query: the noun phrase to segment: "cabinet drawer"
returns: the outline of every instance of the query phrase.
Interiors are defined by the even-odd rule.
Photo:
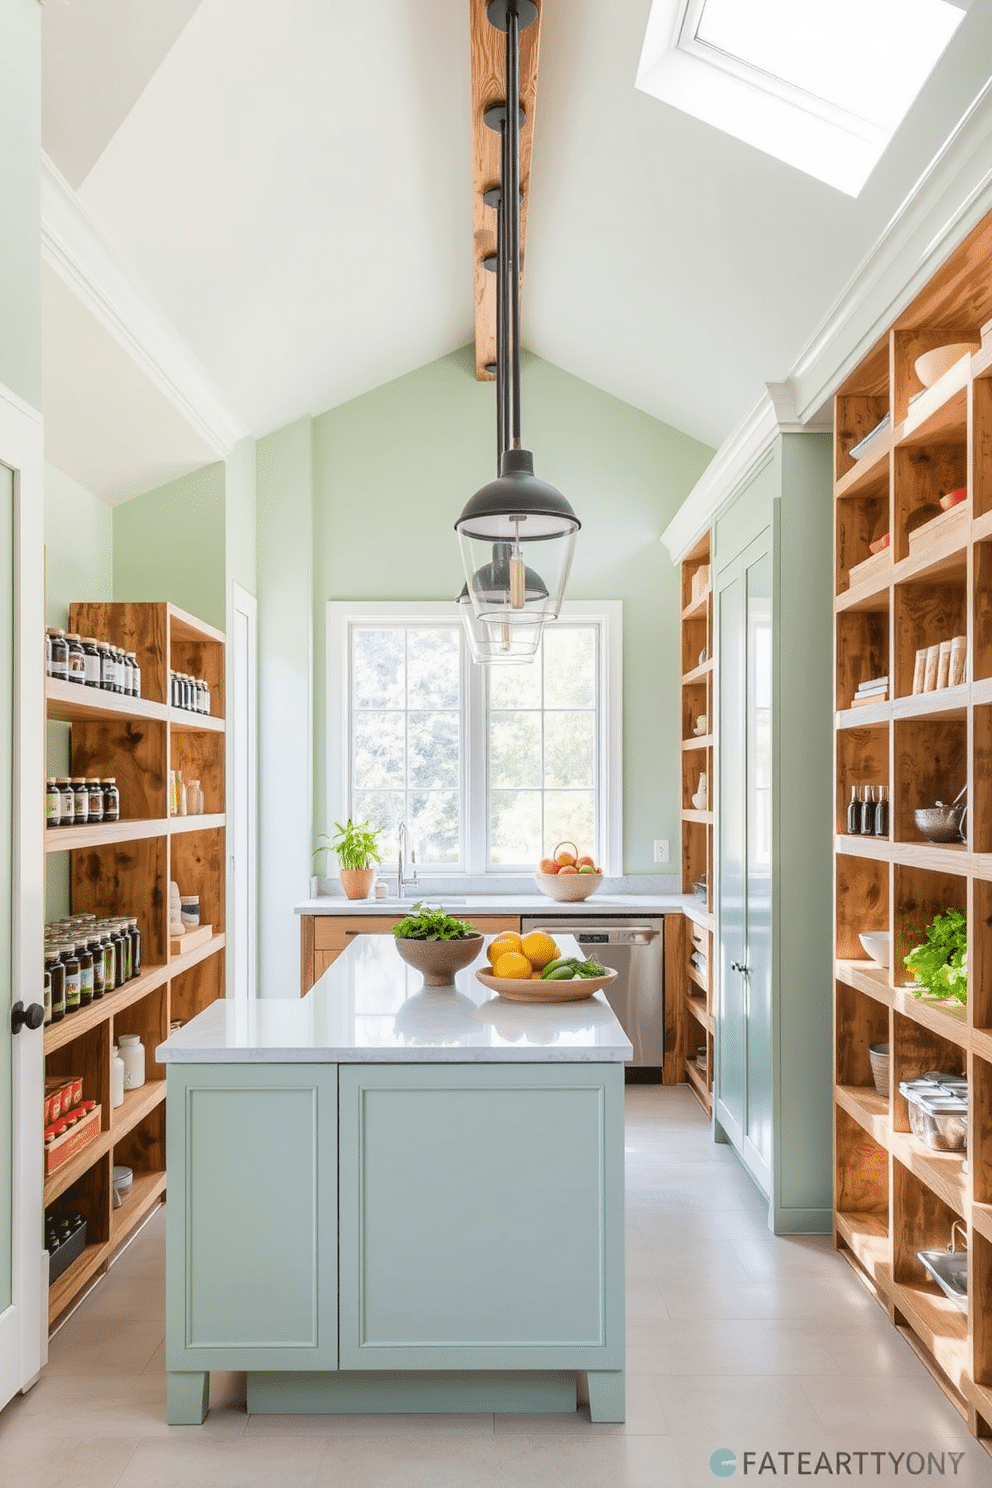
[[[314,945],[316,950],[330,950],[339,952],[345,948],[353,937],[359,934],[389,934],[404,916],[314,916]],[[475,915],[466,911],[464,915],[482,934],[497,934],[506,931],[519,931],[519,916]]]

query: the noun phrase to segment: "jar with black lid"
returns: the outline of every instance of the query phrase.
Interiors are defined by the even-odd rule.
[[[62,796],[55,777],[48,777],[46,781],[46,827],[57,827],[61,825],[61,808]]]
[[[51,641],[51,677],[60,680],[68,680],[68,661],[69,649],[64,630],[52,627],[50,631]]]
[[[96,777],[87,777],[89,823],[102,822],[104,818],[104,799],[102,783],[101,779]]]
[[[67,1016],[80,1008],[81,992],[81,967],[74,940],[68,939],[60,945],[60,955],[65,971],[65,1006]]]
[[[103,947],[99,936],[92,933],[87,941],[87,949],[92,958],[92,990],[93,1000],[101,999],[104,995],[105,987]]]
[[[53,944],[45,949],[45,968],[50,980],[51,996],[51,1022],[58,1022],[64,1018],[66,1009],[65,998],[65,968],[61,960],[58,948]]]
[[[100,953],[103,964],[103,986],[105,995],[115,990],[115,957],[113,944],[105,921],[99,921],[95,932],[99,941]]]
[[[134,695],[133,688],[133,664],[131,658],[131,654],[125,651],[123,655],[124,679],[124,690],[125,696],[131,697]]]
[[[126,657],[126,653],[123,647],[117,647],[118,673],[118,693],[124,696],[127,692]]]
[[[96,639],[92,637],[87,638],[83,637],[81,642],[84,655],[84,675],[85,685],[94,688],[99,688],[101,684],[101,660]]]
[[[109,643],[100,640],[97,644],[100,656],[101,672],[101,689],[108,691],[113,691],[113,660]]]
[[[85,684],[86,672],[86,661],[84,651],[79,634],[67,633],[66,638],[68,650],[67,664],[68,668],[68,680],[81,684]]]
[[[141,698],[141,671],[135,652],[129,652],[128,657],[131,667],[131,681],[132,691],[131,695],[136,698]]]
[[[111,921],[109,927],[109,934],[113,948],[115,961],[114,972],[114,988],[120,988],[126,980],[125,973],[124,936],[118,922]]]
[[[56,782],[61,798],[60,826],[73,825],[75,817],[75,794],[71,779],[67,777],[57,777]]]
[[[104,777],[101,782],[103,790],[103,821],[108,822],[117,822],[120,817],[120,799],[115,777]]]
[[[72,777],[71,782],[74,793],[74,825],[88,825],[89,813],[89,789],[85,777]]]
[[[80,1007],[86,1007],[92,1003],[94,995],[94,977],[93,956],[86,939],[76,942],[76,953],[78,957],[80,966]]]

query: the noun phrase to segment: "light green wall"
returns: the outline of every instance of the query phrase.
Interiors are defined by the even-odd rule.
[[[37,409],[41,404],[40,213],[41,97],[41,10],[36,0],[0,0],[0,257],[0,382]]]
[[[237,442],[226,461],[225,476],[225,533],[227,581],[237,583],[250,594],[256,595],[256,537],[257,505],[255,441],[249,437]]]
[[[46,567],[46,624],[66,627],[70,603],[110,600],[113,596],[113,509],[67,475],[46,463],[44,474]],[[46,919],[60,918],[69,912],[68,856],[64,854],[50,855],[46,867]],[[69,769],[69,724],[47,723],[47,773],[64,775]]]
[[[115,600],[167,600],[223,631],[227,623],[225,571],[225,465],[218,461],[113,508]]]
[[[583,523],[567,593],[573,599],[620,599],[624,605],[624,873],[677,872],[680,776],[678,578],[659,535],[711,458],[711,449],[532,355],[523,356],[523,443],[534,451],[537,473],[565,492]],[[475,381],[473,348],[467,347],[314,419],[314,635],[315,822],[325,823],[326,704],[323,606],[328,599],[454,599],[464,582],[453,523],[468,497],[496,472],[494,387]],[[653,838],[670,839],[672,864],[661,871],[653,864]]]

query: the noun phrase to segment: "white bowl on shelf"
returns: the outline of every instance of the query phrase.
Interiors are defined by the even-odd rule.
[[[955,343],[933,349],[917,358],[914,364],[914,369],[918,378],[925,388],[929,388],[963,357],[979,350],[978,343]]]
[[[859,939],[866,953],[880,966],[888,968],[890,961],[890,934],[887,930],[883,932],[865,932],[859,934]]]

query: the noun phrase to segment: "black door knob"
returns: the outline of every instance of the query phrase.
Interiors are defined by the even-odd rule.
[[[11,1013],[11,1028],[13,1034],[18,1034],[23,1024],[33,1030],[38,1028],[44,1023],[44,1009],[42,1005],[37,1003],[31,1004],[25,1009],[23,1002],[19,1001],[13,1005]]]

